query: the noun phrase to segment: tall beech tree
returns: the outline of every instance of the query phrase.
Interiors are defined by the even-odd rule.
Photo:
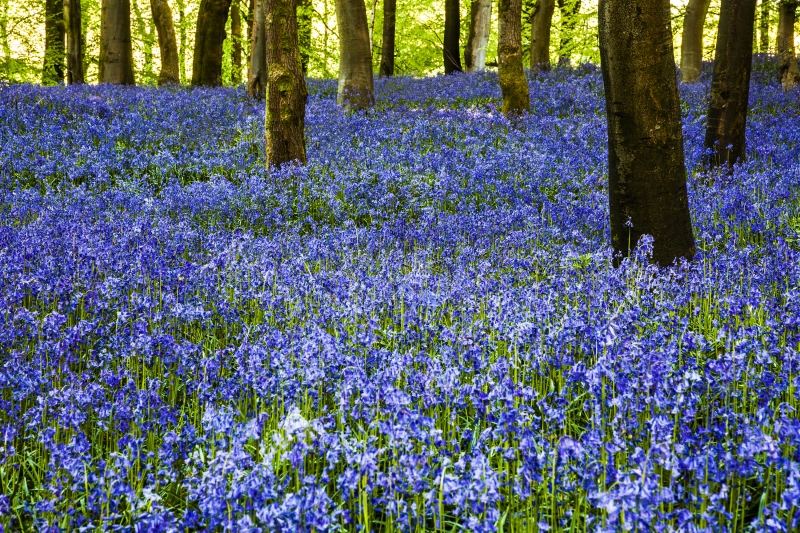
[[[210,86],[214,87],[222,85],[222,72],[223,42],[226,37],[225,29],[232,0],[201,0],[197,20],[192,78],[192,85],[199,86]]]
[[[521,38],[521,0],[499,0],[498,71],[499,80],[503,97],[502,112],[508,115],[520,114],[528,110],[530,105],[528,85],[524,70],[522,59]]]
[[[689,0],[686,9],[681,46],[681,78],[683,82],[691,83],[697,81],[701,73],[703,49],[703,34],[707,12],[710,5],[710,0]]]
[[[67,62],[66,77],[66,83],[69,85],[85,83],[83,64],[82,14],[80,0],[64,0],[64,14],[66,34],[66,58]]]
[[[340,55],[337,103],[347,110],[362,109],[372,106],[374,102],[374,88],[369,31],[364,0],[336,0],[336,14],[339,31]]]
[[[298,38],[301,62],[304,75],[308,72],[309,65],[311,57],[312,39],[312,30],[313,22],[312,18],[313,12],[312,0],[298,0],[297,7]]]
[[[157,31],[161,61],[161,66],[158,81],[159,85],[172,84],[180,83],[180,74],[179,59],[177,43],[172,12],[167,0],[150,0],[151,12]]]
[[[443,45],[443,57],[445,74],[450,74],[454,72],[460,72],[463,70],[461,64],[459,39],[460,35],[460,0],[444,0],[445,4],[445,23]]]
[[[275,166],[294,161],[306,164],[306,153],[304,132],[305,108],[308,94],[302,69],[298,37],[298,25],[295,0],[264,0],[264,13],[268,70],[266,108],[266,149],[268,165]]]
[[[760,9],[759,21],[760,37],[759,35],[760,43],[760,52],[765,53],[769,52],[769,41],[770,19],[770,3],[774,0],[761,0]]]
[[[252,27],[250,63],[248,75],[248,93],[251,98],[265,97],[267,79],[267,69],[265,23],[264,6],[265,0],[255,0],[254,7]]]
[[[752,57],[753,37],[756,0],[721,0],[720,13],[718,33],[704,146],[711,153],[707,163],[712,167],[724,164],[732,165],[738,161],[745,161],[745,135]]]
[[[130,0],[102,0],[101,9],[101,28],[99,66],[99,82],[104,83],[127,84],[135,84],[131,36],[131,9]]]
[[[470,24],[468,38],[464,54],[464,64],[466,71],[471,72],[484,70],[485,66],[487,48],[491,32],[492,0],[472,0],[470,11]]]
[[[653,236],[653,262],[665,266],[682,257],[691,260],[696,253],[688,202],[680,108],[673,52],[669,0],[599,0],[599,28],[601,67],[605,91],[608,138],[609,199],[612,244],[615,255],[626,256],[644,234]]]
[[[64,80],[65,46],[64,0],[45,0],[45,46],[42,85],[56,85]]]
[[[795,53],[794,40],[795,39],[794,28],[796,20],[796,15],[798,4],[797,0],[788,2],[782,2],[779,7],[779,18],[777,38],[777,49],[779,64],[779,78],[784,89],[788,89],[796,84],[800,83],[800,71]]]
[[[549,70],[551,66],[550,59],[550,51],[552,20],[555,8],[555,0],[537,0],[533,8],[531,20],[530,68],[540,70]]]
[[[383,30],[381,52],[381,59],[379,69],[379,76],[384,77],[392,77],[395,73],[395,64],[394,60],[395,52],[396,20],[396,0],[384,0],[383,23]]]
[[[559,64],[569,64],[572,50],[572,41],[574,37],[578,21],[578,17],[581,7],[581,0],[558,0],[561,20],[560,26],[559,60]]]
[[[231,36],[232,40],[231,47],[231,81],[233,85],[239,85],[242,80],[241,72],[242,68],[242,20],[239,0],[233,0],[230,11],[231,29]]]

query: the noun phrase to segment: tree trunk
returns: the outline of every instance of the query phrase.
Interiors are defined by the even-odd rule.
[[[531,20],[531,34],[530,65],[530,69],[549,70],[551,66],[550,61],[550,48],[552,21],[555,8],[555,0],[539,0],[534,4]]]
[[[311,39],[313,22],[312,21],[313,8],[311,0],[299,0],[297,11],[298,27],[298,38],[302,70],[303,74],[307,75],[311,58],[312,44]]]
[[[85,83],[83,65],[83,52],[81,4],[80,0],[64,0],[64,6],[65,24],[67,40],[67,62],[66,81],[67,85],[80,84]]]
[[[238,86],[242,80],[242,34],[241,13],[239,5],[239,0],[233,0],[230,13],[231,21],[232,44],[231,49],[231,81],[234,86]]]
[[[710,0],[689,0],[686,10],[681,47],[681,71],[682,81],[687,83],[696,82],[701,73],[703,49],[703,34],[707,12],[710,4]]]
[[[745,160],[745,132],[748,107],[749,87],[752,57],[752,49],[756,0],[722,0],[711,90],[710,100],[704,146],[713,153],[707,162],[712,167],[724,164],[732,165]]]
[[[187,39],[185,8],[186,10],[185,0],[175,0],[178,8],[179,36],[179,72],[181,83],[186,83],[187,79],[186,72],[186,61]]]
[[[196,29],[195,48],[193,62],[192,85],[217,87],[222,85],[222,70],[223,42],[226,37],[225,29],[230,8],[231,0],[201,0],[199,9]]]
[[[102,0],[101,13],[101,30],[99,68],[99,83],[135,84],[131,36],[131,13],[130,0]]]
[[[56,85],[64,81],[65,39],[64,5],[62,0],[45,0],[45,46],[42,85]]]
[[[777,41],[777,50],[779,62],[779,75],[782,86],[786,90],[800,82],[800,71],[795,53],[794,40],[795,39],[794,30],[798,1],[781,3],[779,9],[779,19]]]
[[[176,37],[173,20],[172,13],[167,0],[150,0],[151,10],[152,16],[156,26],[158,36],[161,61],[161,67],[158,82],[160,86],[172,83],[176,84],[180,83],[180,77],[179,58]]]
[[[295,0],[264,0],[264,11],[267,61],[269,68],[267,87],[266,122],[266,149],[268,166],[278,166],[284,163],[295,161],[306,164],[306,153],[304,131],[305,108],[308,95],[302,71],[298,38],[298,24],[295,5]]]
[[[608,138],[609,199],[612,244],[617,266],[644,234],[653,236],[653,261],[663,267],[682,257],[690,260],[696,255],[688,203],[680,107],[674,63],[669,1],[599,0],[599,28],[601,67],[605,91]]]
[[[264,3],[267,0],[255,0],[252,28],[251,43],[251,57],[248,78],[248,93],[251,98],[261,98],[265,96],[267,80],[267,61],[266,57]]]
[[[470,28],[464,56],[464,65],[467,72],[482,71],[485,67],[487,48],[491,30],[491,22],[492,0],[472,0],[470,12]]]
[[[769,53],[769,32],[770,26],[769,22],[770,12],[770,4],[771,0],[761,0],[760,21],[759,20],[760,32],[760,53]]]
[[[445,74],[462,71],[460,55],[460,45],[459,41],[460,33],[460,4],[459,0],[445,0],[445,26],[444,31],[443,54]]]
[[[374,102],[374,90],[369,35],[364,0],[336,0],[336,14],[339,31],[340,47],[339,81],[338,86],[337,103],[348,110],[369,108]]]
[[[148,29],[143,17],[137,1],[132,0],[132,6],[136,21],[136,27],[139,33],[139,37],[143,45],[144,64],[143,75],[143,83],[149,83],[154,79],[153,68],[153,46],[154,42],[153,35],[154,31],[152,28]]]
[[[383,32],[381,52],[381,60],[378,74],[382,77],[390,77],[394,76],[395,64],[394,66],[395,45],[396,23],[396,0],[384,0],[384,9]]]
[[[577,20],[581,5],[581,0],[558,0],[561,17],[561,21],[559,51],[559,65],[569,65],[572,51],[572,42],[577,24]]]
[[[530,110],[529,90],[522,62],[521,35],[521,0],[499,0],[498,69],[498,75],[503,97],[502,111],[507,115],[517,115]]]

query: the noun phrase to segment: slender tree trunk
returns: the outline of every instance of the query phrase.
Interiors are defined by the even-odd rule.
[[[267,87],[266,122],[266,147],[268,166],[275,166],[294,161],[305,164],[306,156],[304,129],[305,108],[307,99],[305,80],[302,72],[298,36],[298,24],[295,5],[295,0],[264,0],[264,11],[267,61],[269,68]]]
[[[761,0],[760,18],[759,22],[760,30],[760,53],[768,53],[769,51],[770,7],[770,2],[773,0]]]
[[[303,74],[306,75],[308,72],[311,56],[312,42],[311,44],[313,7],[311,0],[298,0],[297,14],[298,24],[298,36],[300,55]]]
[[[255,0],[251,41],[251,58],[248,79],[248,93],[251,98],[260,98],[265,96],[267,80],[267,69],[265,24],[264,3],[267,0]]]
[[[56,85],[64,80],[65,40],[64,5],[62,0],[45,0],[45,48],[42,81],[42,85]]]
[[[193,63],[192,85],[199,86],[210,86],[214,87],[222,85],[222,70],[223,42],[226,37],[225,29],[230,8],[231,0],[201,0],[198,15]]]
[[[609,197],[612,244],[615,256],[615,264],[619,264],[619,256],[625,257],[644,234],[653,236],[653,262],[665,266],[682,257],[690,260],[696,255],[688,202],[680,107],[674,63],[669,0],[599,0],[599,28],[601,67],[605,89],[608,138]]]
[[[145,83],[149,82],[154,78],[153,69],[153,30],[148,31],[147,25],[145,22],[138,4],[137,0],[132,0],[132,6],[140,39],[143,45],[144,64],[143,77]]]
[[[777,50],[779,62],[779,75],[782,86],[786,90],[800,82],[800,72],[795,52],[794,41],[795,37],[794,32],[798,2],[794,1],[780,4],[779,9],[779,19],[777,41]]]
[[[179,56],[172,13],[167,0],[150,0],[151,11],[153,20],[156,26],[158,36],[161,61],[161,67],[158,82],[159,85],[174,84],[180,83],[180,79]]]
[[[374,102],[374,91],[371,56],[365,4],[363,0],[336,0],[336,6],[337,24],[339,29],[340,49],[339,80],[338,86],[337,103],[348,110],[369,108]]]
[[[522,61],[521,36],[521,0],[499,0],[498,71],[499,80],[503,97],[502,112],[508,115],[517,115],[530,110],[529,90]]]
[[[131,11],[130,0],[102,0],[101,13],[101,30],[99,68],[99,79],[100,83],[135,84],[131,36]]]
[[[64,6],[65,24],[67,40],[67,62],[66,81],[67,85],[80,84],[84,84],[83,55],[82,28],[81,24],[82,20],[80,0],[64,0]]]
[[[176,0],[178,11],[179,37],[179,72],[181,83],[187,83],[186,66],[187,34],[186,28],[185,5],[185,0]]]
[[[231,21],[232,44],[231,51],[231,63],[232,67],[231,71],[231,80],[233,85],[238,86],[242,80],[242,34],[241,13],[239,4],[239,0],[233,0],[230,13]]]
[[[549,70],[551,66],[550,61],[550,49],[552,20],[555,8],[555,0],[537,0],[533,8],[533,12],[531,18],[531,32],[530,69]]]
[[[396,0],[384,0],[384,9],[383,34],[381,52],[381,61],[378,74],[382,77],[390,77],[394,76],[395,66],[394,62],[395,48],[396,20]]]
[[[748,108],[749,88],[752,58],[752,49],[756,0],[722,0],[711,89],[711,93],[704,147],[712,152],[708,162],[712,167],[724,164],[732,165],[745,160],[745,131]]]
[[[682,81],[689,83],[697,81],[701,73],[703,49],[703,35],[707,13],[711,0],[689,0],[686,10],[681,47],[681,69]]]
[[[492,0],[472,0],[470,11],[470,26],[468,38],[464,54],[464,64],[466,72],[482,71],[485,67],[487,48],[491,30],[491,22]]]
[[[578,16],[581,6],[581,0],[558,0],[561,17],[561,21],[559,51],[559,65],[569,65],[572,51],[572,42],[576,29]]]
[[[445,0],[445,26],[444,31],[443,54],[445,74],[462,71],[460,55],[460,45],[459,41],[460,33],[460,0]]]

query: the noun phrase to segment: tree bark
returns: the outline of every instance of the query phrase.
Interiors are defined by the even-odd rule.
[[[470,12],[470,28],[464,56],[464,65],[467,72],[481,71],[485,68],[487,48],[490,36],[491,26],[492,0],[472,0]]]
[[[222,70],[223,42],[226,37],[225,29],[230,8],[231,0],[201,0],[198,15],[193,63],[192,85],[217,87],[222,85]]]
[[[498,75],[503,97],[502,111],[507,115],[517,115],[530,110],[529,91],[522,60],[521,37],[521,0],[499,0],[498,69]]]
[[[67,85],[80,84],[85,83],[83,65],[83,49],[81,4],[80,0],[64,0],[64,8],[66,35],[67,62],[66,81]]]
[[[777,50],[779,62],[779,76],[782,86],[786,90],[800,82],[800,72],[795,52],[794,41],[795,37],[794,32],[798,2],[794,1],[781,3],[779,7],[779,19],[777,41]]]
[[[612,244],[617,266],[644,234],[653,236],[653,261],[663,267],[682,257],[690,260],[696,255],[688,203],[680,108],[674,62],[669,1],[599,0],[599,28],[601,68],[605,90],[608,137],[609,200]]]
[[[267,61],[269,68],[267,87],[266,120],[266,147],[268,166],[277,166],[289,162],[296,161],[302,164],[306,164],[306,153],[304,131],[305,108],[307,99],[307,91],[302,71],[298,37],[298,25],[294,0],[265,0],[264,9]]]
[[[159,86],[172,83],[176,84],[180,83],[180,78],[179,57],[173,18],[171,10],[167,0],[150,0],[151,10],[152,16],[156,26],[158,37],[161,60],[161,67],[158,79]]]
[[[374,103],[374,90],[369,35],[364,0],[336,0],[336,12],[340,43],[340,57],[337,102],[347,110],[362,109],[369,107]]]
[[[64,81],[65,41],[64,5],[62,0],[45,0],[45,47],[42,80],[42,85],[56,85]]]
[[[577,22],[577,17],[580,11],[581,5],[581,0],[558,0],[561,17],[561,25],[559,49],[559,65],[569,65],[572,51],[572,42]]]
[[[703,49],[703,34],[707,12],[710,4],[710,0],[689,0],[686,10],[681,47],[681,71],[682,81],[687,83],[696,82],[701,73]]]
[[[550,59],[550,51],[552,20],[555,8],[555,0],[538,0],[533,7],[533,12],[531,18],[531,32],[530,69],[549,70],[551,66]]]
[[[396,19],[396,0],[384,0],[384,6],[383,33],[381,51],[381,60],[379,70],[379,76],[384,77],[392,77],[395,73],[395,65],[394,61],[395,49]]]
[[[233,0],[230,13],[231,23],[232,44],[231,49],[231,81],[234,86],[238,86],[242,80],[242,33],[241,12],[239,4],[239,0]]]
[[[135,84],[131,36],[131,11],[130,0],[102,0],[101,11],[101,29],[99,67],[99,83]]]
[[[770,12],[770,4],[771,0],[761,0],[760,18],[759,22],[760,30],[760,53],[769,53],[769,32],[770,26],[769,22]]]
[[[707,163],[711,168],[727,163],[729,166],[745,160],[745,134],[748,105],[756,0],[722,0],[709,107],[704,145],[706,149],[712,151]]]
[[[313,8],[311,0],[299,0],[297,9],[298,29],[298,38],[302,70],[305,76],[308,72],[311,56],[311,52],[312,44],[311,40],[312,30],[312,20]]]
[[[445,26],[444,31],[443,54],[444,66],[445,74],[462,71],[459,40],[460,36],[460,4],[459,0],[445,0]]]
[[[261,98],[265,96],[267,80],[267,61],[266,57],[264,5],[265,0],[255,0],[253,17],[251,41],[251,52],[250,65],[248,77],[248,93],[251,98]]]

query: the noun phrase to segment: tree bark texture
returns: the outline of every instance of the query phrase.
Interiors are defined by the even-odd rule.
[[[467,72],[481,71],[485,68],[487,48],[491,30],[492,0],[472,0],[470,11],[470,28],[464,56],[464,65]]]
[[[231,19],[232,47],[231,45],[231,80],[233,85],[238,86],[242,80],[242,29],[241,12],[239,0],[234,0],[231,7],[231,11],[230,15]]]
[[[599,27],[601,68],[605,90],[608,137],[610,219],[612,244],[615,255],[626,256],[644,234],[653,236],[653,262],[665,266],[682,257],[691,260],[696,253],[688,204],[680,109],[673,53],[669,1],[599,0]]]
[[[394,61],[395,49],[396,21],[396,0],[384,0],[383,25],[383,31],[381,53],[381,60],[379,68],[379,75],[382,77],[392,77],[395,73],[395,65]]]
[[[158,37],[161,60],[161,67],[158,79],[158,84],[163,85],[172,83],[176,84],[180,83],[180,76],[179,59],[177,43],[172,13],[167,0],[150,0],[151,11],[153,19],[155,23]]]
[[[251,98],[260,98],[265,96],[267,80],[267,61],[266,57],[264,3],[268,0],[255,0],[252,27],[250,65],[248,77],[248,93]]]
[[[576,29],[578,16],[581,6],[581,0],[558,0],[558,4],[561,17],[561,21],[559,51],[559,64],[564,65],[569,65],[572,51],[572,42]]]
[[[460,0],[445,0],[445,21],[443,51],[443,55],[445,74],[462,71],[460,52]]]
[[[800,82],[800,72],[795,52],[794,41],[795,37],[794,30],[798,2],[794,1],[781,3],[779,7],[779,18],[777,40],[777,50],[779,62],[779,76],[782,86],[786,90]]]
[[[135,84],[131,36],[131,11],[130,0],[102,0],[101,9],[101,29],[99,67],[99,83]]]
[[[337,102],[347,110],[362,109],[369,107],[374,103],[374,89],[369,34],[364,0],[336,0],[336,12],[340,43],[340,57]]]
[[[529,90],[522,60],[521,37],[521,0],[499,0],[498,69],[498,75],[503,97],[502,112],[508,115],[520,114],[530,109]]]
[[[709,107],[704,145],[711,153],[708,163],[712,167],[724,164],[732,165],[745,160],[745,132],[749,93],[756,0],[721,0],[720,16]]]
[[[69,85],[85,83],[83,65],[83,52],[82,23],[81,4],[80,0],[64,0],[64,10],[66,34],[66,58],[67,62],[66,79],[66,83]]]
[[[681,46],[681,78],[683,82],[689,83],[697,81],[701,73],[703,49],[703,34],[707,12],[710,4],[710,0],[689,0],[686,10]]]
[[[549,70],[551,66],[550,59],[550,51],[552,20],[555,8],[555,0],[537,0],[533,8],[531,19],[531,34],[530,65],[530,69]]]
[[[761,0],[759,25],[760,29],[760,53],[769,53],[769,33],[770,25],[769,21],[770,13],[770,2],[773,0]]]
[[[225,29],[230,8],[231,0],[201,0],[198,14],[193,62],[192,85],[217,87],[222,85],[222,68],[223,42],[226,37]]]
[[[298,38],[298,25],[294,0],[266,0],[264,6],[267,61],[269,68],[267,86],[266,119],[266,152],[269,166],[278,166],[284,163],[295,161],[306,164],[306,154],[304,130],[305,108],[308,95],[302,70]]]
[[[45,44],[42,85],[56,85],[64,80],[65,44],[64,0],[45,0]]]

